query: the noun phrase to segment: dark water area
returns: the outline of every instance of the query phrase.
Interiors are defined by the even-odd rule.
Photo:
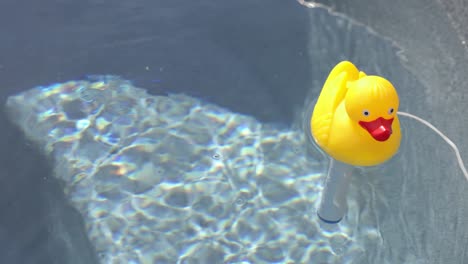
[[[106,74],[119,75],[154,94],[185,93],[244,114],[252,115],[262,121],[290,124],[295,113],[289,105],[302,105],[307,88],[309,64],[306,54],[308,20],[306,10],[295,1],[276,0],[267,2],[260,0],[217,2],[204,0],[195,2],[179,1],[74,1],[70,0],[44,1],[27,1],[5,0],[0,2],[0,98],[3,105],[7,97],[36,86],[83,78],[90,74]],[[81,217],[66,201],[59,182],[53,178],[52,165],[8,120],[3,110],[0,115],[2,127],[0,137],[0,160],[2,164],[0,172],[0,263],[96,263],[96,257],[85,234]]]
[[[52,176],[51,163],[39,151],[33,144],[27,143],[19,129],[11,125],[2,113],[2,135],[0,142],[3,147],[1,152],[0,189],[0,206],[2,213],[0,219],[0,263],[95,263],[94,253],[84,233],[84,227],[80,216],[66,201],[60,185]]]
[[[22,89],[26,89],[37,85],[82,78],[89,74],[115,74],[131,80],[153,93],[172,93],[183,92],[229,108],[235,111],[256,116],[265,121],[286,121],[291,115],[290,110],[280,106],[299,99],[298,91],[307,80],[308,60],[306,54],[308,20],[306,9],[295,1],[257,1],[232,1],[221,4],[210,1],[200,1],[188,4],[182,1],[138,1],[131,3],[113,3],[109,1],[53,1],[29,4],[18,2],[3,3],[1,20],[4,38],[2,42],[4,53],[1,71],[2,81],[2,97]],[[294,87],[295,93],[289,92]]]

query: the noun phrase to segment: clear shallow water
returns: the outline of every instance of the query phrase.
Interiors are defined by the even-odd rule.
[[[79,81],[38,88],[9,99],[8,105],[16,119],[17,124],[54,159],[56,176],[64,182],[66,195],[84,217],[88,235],[103,263],[294,263],[303,262],[346,263],[365,253],[364,243],[377,243],[380,232],[366,222],[367,214],[351,214],[343,224],[323,228],[314,213],[322,186],[324,165],[307,155],[304,133],[299,130],[286,130],[263,124],[252,118],[230,112],[225,109],[183,95],[151,96],[127,82],[114,77],[100,77],[93,82]],[[351,206],[351,212],[358,209]]]
[[[174,63],[183,66],[159,68],[163,81],[172,78],[186,81],[179,83],[165,83],[165,90],[177,89],[196,79],[190,87],[209,86],[201,79],[209,79],[225,98],[239,98],[248,91],[266,82],[272,87],[270,97],[263,97],[260,102],[250,93],[247,97],[255,99],[244,104],[263,106],[273,101],[266,113],[249,109],[215,96],[201,101],[194,96],[157,97],[163,102],[165,118],[149,105],[141,104],[138,98],[123,100],[119,95],[114,102],[104,101],[108,106],[90,134],[81,141],[81,131],[91,124],[85,122],[66,122],[59,128],[27,129],[27,133],[49,133],[68,142],[94,143],[93,135],[104,133],[98,140],[112,146],[121,146],[110,150],[104,147],[83,152],[81,148],[64,145],[49,146],[45,151],[57,147],[61,159],[91,156],[96,159],[110,152],[104,173],[96,173],[97,183],[82,181],[93,172],[88,158],[83,162],[56,164],[59,178],[64,179],[67,195],[82,214],[95,249],[102,258],[137,258],[139,254],[163,259],[182,256],[188,262],[216,260],[226,256],[256,263],[280,261],[302,257],[329,263],[448,263],[462,263],[465,258],[466,232],[463,225],[467,211],[463,198],[466,188],[451,151],[435,134],[408,120],[402,120],[404,139],[400,152],[389,164],[370,170],[356,170],[350,190],[348,215],[338,230],[329,230],[314,223],[316,203],[321,186],[320,178],[326,168],[326,161],[289,148],[289,144],[302,146],[306,143],[299,125],[303,109],[302,99],[314,100],[328,71],[338,60],[349,59],[369,73],[381,74],[392,81],[400,93],[402,110],[428,117],[433,107],[431,92],[402,67],[397,48],[389,41],[372,33],[366,27],[333,15],[322,9],[312,9],[303,13],[310,18],[307,38],[309,47],[292,55],[278,50],[270,50],[248,61],[263,49],[238,48],[247,29],[226,24],[237,37],[231,46],[220,34],[208,47],[211,51],[241,68],[245,66],[254,78],[241,78],[236,86],[230,86],[238,77],[215,80],[209,78],[223,73],[221,64],[211,65],[210,69],[219,68],[215,75],[180,75],[187,61],[198,61],[200,57],[185,57]],[[54,118],[82,119],[81,110],[92,111],[95,94],[73,90],[69,83],[69,89],[62,92],[71,96],[48,101],[52,94],[44,92],[43,108],[32,109],[34,97],[23,98],[19,103],[28,105],[22,110],[25,115],[40,115],[42,121],[49,121],[53,112],[67,112]],[[182,129],[184,116],[205,116],[214,117],[205,123],[215,127],[224,141],[223,146],[208,139],[195,140],[202,148],[186,148],[194,134],[202,138],[207,129]],[[154,123],[163,130],[150,135],[156,139],[134,143],[134,120],[139,114],[149,119],[154,115],[163,120],[179,120],[172,131],[170,122]],[[144,166],[153,149],[173,153],[179,166]],[[162,236],[185,238],[186,247],[177,244],[178,240],[163,240],[152,247],[134,242],[142,239],[156,239],[153,230],[145,228],[145,224],[167,229]],[[298,110],[298,121],[290,128],[270,126],[265,119],[282,116],[293,108]],[[126,208],[111,202],[142,193],[153,184],[159,186],[154,199],[136,199]],[[115,42],[120,51],[133,50],[132,56],[145,57],[136,51],[139,47],[152,45],[164,40],[142,39],[142,42]],[[288,56],[294,62],[306,58],[310,61],[310,69],[295,69],[296,76],[286,69],[292,62],[283,63]],[[82,110],[79,104],[66,104],[65,109],[50,107],[68,98],[79,98],[90,105]],[[116,72],[127,66],[137,74],[145,71],[146,62],[116,64]],[[255,136],[247,137],[234,127],[243,127],[247,123]],[[272,152],[270,170],[256,168]],[[160,84],[148,82],[141,86],[156,94]],[[86,172],[70,179],[69,167],[82,169]],[[95,47],[92,56],[77,56],[85,60],[106,51],[103,47]],[[190,169],[195,172],[187,183],[179,176]],[[198,175],[202,172],[225,175],[204,179]],[[117,122],[119,129],[106,131],[108,121]],[[227,175],[243,175],[233,183],[226,183]],[[156,164],[173,160],[163,156],[150,161]],[[215,242],[226,234],[233,244]],[[111,210],[116,221],[101,220]],[[163,212],[162,221],[152,209],[154,205]],[[296,81],[306,75],[311,79],[306,85]],[[154,252],[154,248],[167,249],[172,255]],[[237,164],[254,166],[254,170],[236,168]],[[289,175],[295,161],[302,168]],[[204,190],[215,193],[216,200],[207,198]],[[218,47],[227,47],[233,52],[230,57]],[[91,219],[101,219],[93,230]],[[117,176],[132,171],[128,179]],[[221,210],[214,206],[215,201],[224,205]],[[123,95],[133,90],[124,85]],[[167,144],[155,143],[162,136]],[[195,160],[204,160],[201,166],[195,166]],[[119,56],[111,53],[123,61],[131,56]],[[282,136],[287,146],[277,143]],[[268,234],[255,239],[251,234]],[[126,144],[131,147],[115,153]],[[100,69],[93,64],[86,70]],[[115,190],[115,186],[125,186],[124,190]],[[225,224],[232,227],[229,231],[223,230]],[[262,34],[261,39],[276,35]],[[195,111],[207,107],[211,111]],[[148,173],[159,177],[144,177]],[[101,196],[111,201],[107,205]],[[139,230],[134,233],[119,230]],[[203,127],[203,122],[192,125]],[[261,26],[259,32],[269,28]],[[198,237],[207,240],[195,241]],[[61,88],[54,86],[50,91]]]

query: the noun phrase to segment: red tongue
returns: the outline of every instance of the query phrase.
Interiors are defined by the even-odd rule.
[[[367,122],[363,121],[359,121],[359,124],[368,131],[373,138],[378,141],[385,141],[389,138],[392,133],[392,129],[391,127],[393,120],[393,118],[389,119],[388,120],[381,117],[379,117],[379,118],[373,121]]]

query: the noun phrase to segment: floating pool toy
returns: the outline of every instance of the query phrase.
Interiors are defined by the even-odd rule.
[[[343,61],[336,65],[330,73],[323,87],[313,111],[310,123],[312,136],[319,147],[332,158],[329,169],[318,212],[318,217],[326,223],[338,223],[342,218],[346,210],[345,200],[347,187],[353,166],[373,166],[378,165],[388,160],[398,151],[401,139],[400,124],[397,114],[412,118],[426,125],[440,135],[454,150],[461,169],[468,180],[468,175],[456,145],[443,134],[428,122],[411,114],[403,112],[398,112],[399,102],[398,95],[392,84],[387,80],[378,76],[368,76],[363,72],[358,70],[351,62]]]
[[[358,70],[351,62],[343,61],[335,66],[329,75],[325,83],[315,106],[310,123],[312,135],[319,147],[332,157],[326,183],[318,213],[319,218],[328,223],[336,223],[341,220],[346,210],[345,200],[348,181],[353,166],[371,166],[380,164],[391,158],[398,150],[401,139],[400,126],[397,114],[399,103],[398,95],[392,84],[384,78],[377,76],[368,76],[363,72]]]
[[[364,73],[359,71],[352,63],[345,61],[335,66],[328,77],[324,85],[314,109],[310,124],[313,137],[318,145],[333,158],[344,163],[357,166],[371,166],[380,164],[391,158],[398,150],[401,139],[400,126],[397,114],[399,103],[397,92],[390,82],[380,76],[368,76]]]

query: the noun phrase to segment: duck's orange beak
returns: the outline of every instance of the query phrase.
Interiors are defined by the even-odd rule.
[[[380,117],[375,120],[368,122],[363,121],[359,121],[359,124],[365,129],[366,129],[373,138],[378,141],[385,141],[391,136],[392,132],[392,126],[393,118],[389,119],[385,119],[381,117]]]

